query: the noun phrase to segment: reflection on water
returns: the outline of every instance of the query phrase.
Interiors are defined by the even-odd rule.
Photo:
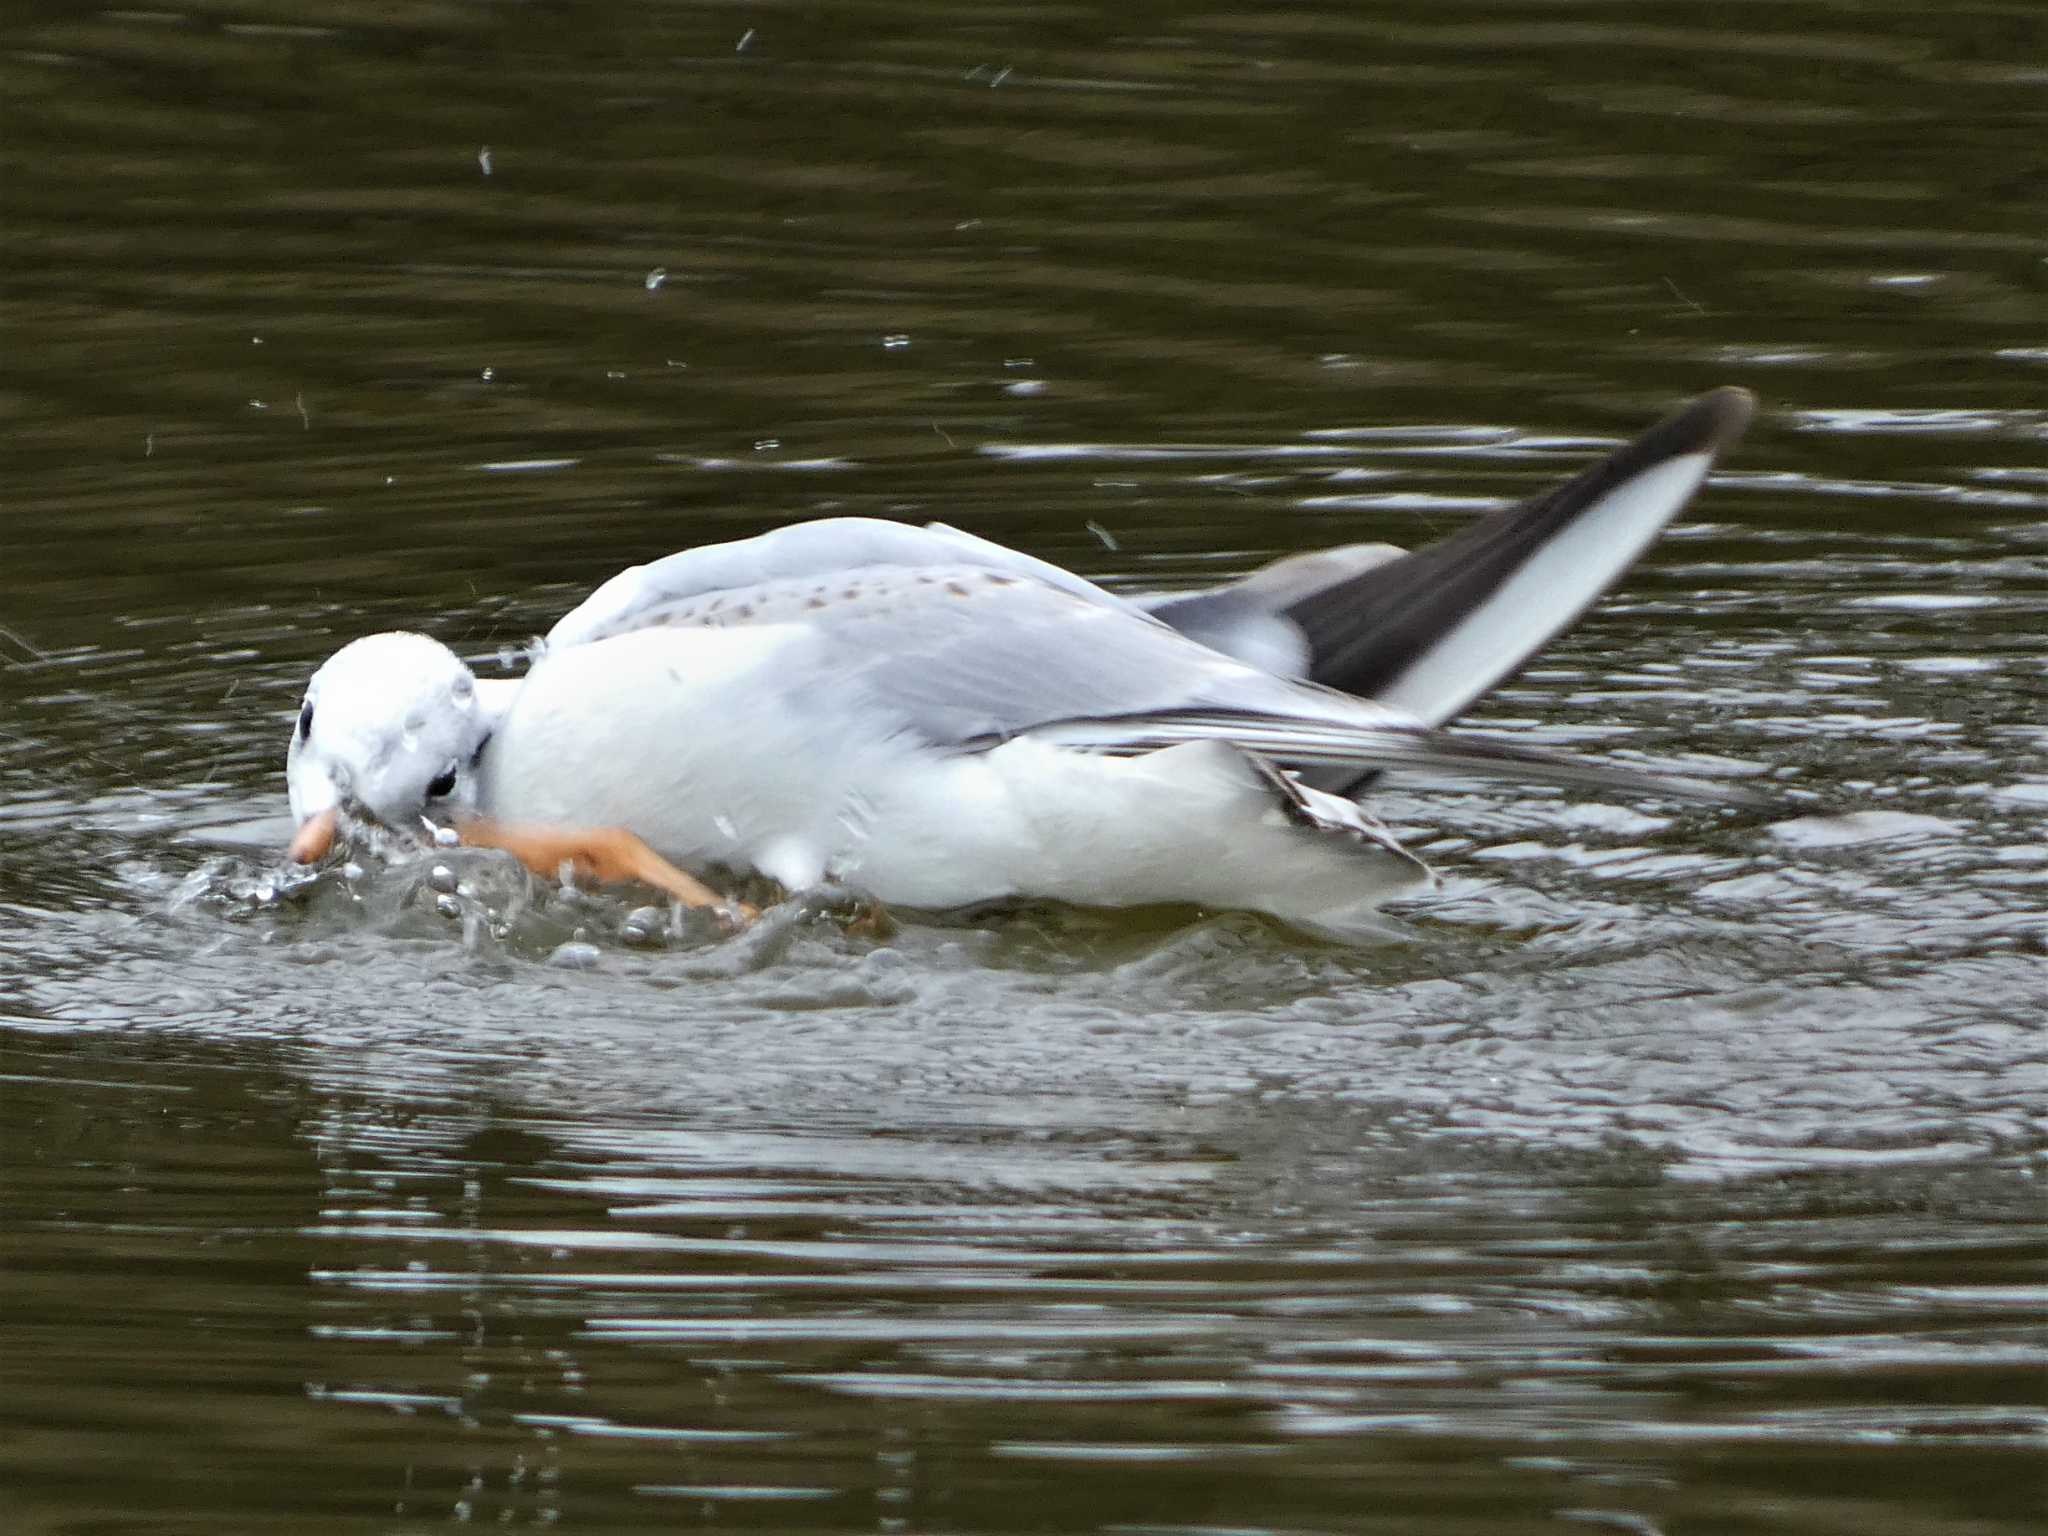
[[[877,4],[854,14],[698,5],[90,9],[31,0],[2,18],[7,482],[0,580],[0,1516],[7,1531],[408,1529],[429,1524],[1344,1531],[2031,1530],[2038,1524],[2044,1404],[2048,699],[2048,191],[2029,164],[2043,34],[2027,7],[1789,4],[1730,16],[1588,4],[1332,5],[1138,12]],[[1767,413],[1685,528],[1482,716],[1529,739],[1766,770],[1788,796],[1774,819],[1392,785],[1376,805],[1447,877],[1383,947],[1339,951],[1244,917],[1023,910],[848,932],[830,910],[788,911],[729,941],[616,898],[542,890],[488,855],[281,881],[282,741],[310,666],[357,632],[421,624],[486,665],[629,560],[826,512],[948,519],[1132,588],[1194,584],[1326,542],[1426,539],[1564,472],[1677,397],[1727,381],[1758,387]]]

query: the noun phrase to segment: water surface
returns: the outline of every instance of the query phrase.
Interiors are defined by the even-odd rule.
[[[1280,6],[297,4],[101,10],[25,0],[0,19],[0,428],[0,1525],[10,1532],[398,1531],[463,1521],[592,1529],[1994,1533],[2038,1530],[2048,1472],[2048,1045],[2048,183],[2039,172],[2048,30],[2033,4],[1289,4]],[[880,938],[795,909],[734,941],[652,920],[629,898],[540,890],[482,855],[396,867],[280,891],[281,751],[306,673],[353,634],[406,624],[488,661],[627,562],[824,513],[947,519],[1128,588],[1182,587],[1334,541],[1424,541],[1566,473],[1685,396],[1728,381],[1757,389],[1764,413],[1689,520],[1601,608],[1474,718],[1532,739],[1771,774],[1792,800],[1775,818],[1396,785],[1376,803],[1446,877],[1384,946],[1336,950],[1240,915],[1036,911],[911,921]]]

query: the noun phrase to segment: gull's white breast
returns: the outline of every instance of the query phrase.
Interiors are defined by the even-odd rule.
[[[626,826],[672,859],[759,867],[792,887],[815,883],[844,834],[839,817],[855,786],[906,755],[906,746],[868,728],[833,695],[817,636],[803,625],[638,630],[544,655],[527,676],[491,743],[482,768],[480,810],[503,821]]]

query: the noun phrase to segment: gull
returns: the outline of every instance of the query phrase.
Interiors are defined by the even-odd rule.
[[[1558,784],[1639,796],[1744,803],[1736,786],[1615,765],[1444,726],[1526,662],[1623,574],[1685,504],[1754,409],[1748,392],[1727,387],[1701,397],[1580,474],[1414,553],[1364,544],[1291,557],[1222,587],[1143,600],[1121,596],[1057,566],[951,527],[848,517],[796,523],[750,539],[692,549],[622,571],[552,626],[520,678],[482,679],[440,641],[411,632],[355,639],[320,666],[305,692],[286,755],[295,862],[318,862],[344,829],[393,831],[509,849],[537,872],[646,883],[692,906],[719,906],[708,870],[765,876],[792,894],[831,883],[889,906],[945,910],[1025,897],[1109,908],[1162,902],[1261,912],[1309,933],[1350,940],[1385,931],[1375,909],[1434,878],[1358,800],[1387,771]]]

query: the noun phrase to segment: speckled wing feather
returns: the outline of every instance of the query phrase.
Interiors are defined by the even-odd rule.
[[[1129,612],[1134,605],[1057,566],[939,523],[922,527],[877,519],[846,517],[797,523],[753,538],[698,547],[626,569],[603,584],[550,630],[543,645],[551,650],[596,641],[636,629],[680,625],[761,622],[815,596],[827,597],[876,569],[965,568],[1032,580],[1088,602]]]
[[[716,615],[675,618],[678,627],[726,622],[787,627],[801,646],[780,673],[793,693],[788,709],[852,714],[944,749],[1003,740],[1053,720],[1204,708],[1369,718],[1399,729],[1415,723],[1399,712],[1280,679],[1207,648],[1129,605],[1113,603],[985,566],[870,566],[832,576],[771,582],[726,594]]]

